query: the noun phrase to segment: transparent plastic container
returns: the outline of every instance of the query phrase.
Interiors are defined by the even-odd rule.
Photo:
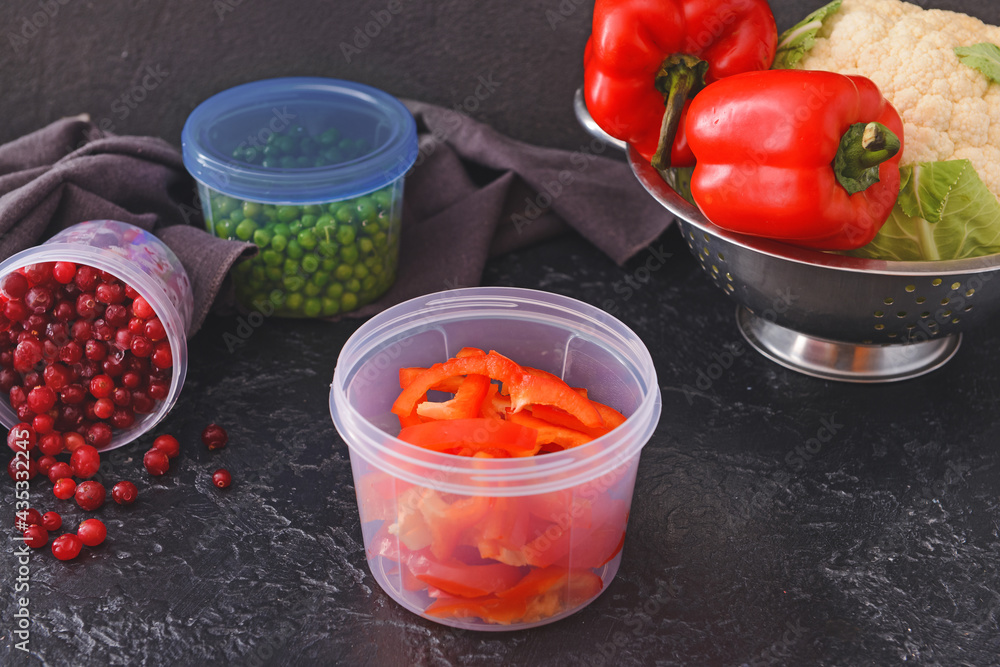
[[[155,412],[136,416],[135,424],[125,429],[114,429],[111,442],[104,450],[114,449],[127,444],[152,428],[163,419],[176,402],[185,381],[187,366],[187,332],[190,327],[193,313],[193,293],[189,279],[179,259],[162,241],[147,231],[126,223],[110,220],[99,220],[76,224],[58,233],[42,244],[17,253],[0,264],[0,280],[9,273],[31,264],[65,261],[88,266],[110,273],[132,287],[148,302],[163,325],[169,342],[172,359],[170,388],[166,398],[157,402]],[[0,402],[0,420],[8,429],[20,421],[4,396]]]
[[[479,630],[516,630],[553,622],[586,606],[606,588],[618,570],[640,452],[657,426],[662,403],[651,357],[640,339],[617,319],[593,307],[566,297],[532,290],[490,287],[454,290],[417,298],[389,309],[368,321],[347,341],[339,357],[331,388],[330,407],[335,426],[349,448],[368,564],[376,580],[391,597],[413,613],[450,626]],[[573,449],[525,458],[486,459],[433,452],[398,440],[399,422],[389,409],[400,392],[398,370],[402,367],[427,366],[444,361],[466,346],[496,351],[521,364],[552,372],[574,387],[587,387],[590,397],[622,412],[629,419],[606,435]],[[445,530],[463,531],[451,556],[434,555],[434,546]],[[456,516],[455,508],[465,508],[463,524],[433,525],[435,511]],[[545,580],[536,596],[527,582]],[[431,547],[413,554],[430,539]],[[466,542],[479,544],[474,552]]]
[[[278,315],[292,317],[329,317],[352,311],[378,298],[394,283],[397,265],[404,175],[417,157],[416,124],[411,114],[397,99],[379,90],[353,82],[320,78],[280,78],[247,83],[222,92],[201,103],[190,115],[181,134],[184,163],[197,182],[208,231],[220,237],[254,242],[262,250],[255,258],[238,264],[233,271],[239,303],[248,310],[271,310]]]

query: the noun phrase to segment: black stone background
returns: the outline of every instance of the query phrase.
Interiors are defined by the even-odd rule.
[[[483,284],[539,288],[612,307],[652,350],[663,398],[663,418],[642,455],[621,571],[592,605],[568,619],[532,631],[494,634],[461,632],[421,620],[387,598],[367,571],[346,446],[333,429],[326,401],[339,348],[359,324],[267,320],[230,352],[226,334],[239,335],[237,316],[213,316],[191,343],[188,381],[177,407],[150,437],[105,456],[99,479],[131,478],[140,486],[140,502],[128,509],[110,503],[98,513],[110,528],[108,542],[65,564],[45,550],[31,556],[31,655],[12,649],[15,565],[10,541],[0,560],[0,665],[239,664],[619,665],[1000,665],[1000,494],[997,405],[1000,396],[999,333],[996,320],[967,335],[956,358],[939,372],[897,385],[859,386],[820,381],[782,369],[746,348],[734,325],[733,304],[704,277],[673,229],[653,246],[673,256],[630,293],[625,279],[645,278],[650,251],[619,268],[574,235],[494,259]],[[228,0],[226,13],[209,1],[101,3],[70,0],[16,53],[7,36],[47,3],[38,0],[0,5],[0,141],[16,137],[60,116],[89,111],[95,119],[109,118],[119,133],[151,133],[177,143],[185,116],[202,98],[237,83],[274,75],[313,74],[357,79],[401,95],[453,106],[473,94],[477,76],[491,73],[504,85],[470,114],[521,140],[572,149],[587,141],[569,112],[591,11],[590,4],[561,3],[566,20],[549,27],[556,0],[502,3],[406,2],[377,39],[347,64],[339,46],[388,2],[323,3]],[[182,456],[167,476],[153,481],[141,469],[141,457],[153,436],[165,431],[182,440]],[[156,66],[170,73],[123,119],[118,102]],[[197,435],[210,420],[229,428],[230,447],[209,453]],[[998,4],[935,0],[932,6],[965,10],[1000,24]],[[68,526],[85,517],[34,483],[38,508],[61,510]],[[822,2],[772,2],[781,29]],[[234,474],[233,488],[220,493],[209,476],[222,465]],[[803,448],[826,427],[834,436],[811,453]],[[4,515],[11,515],[9,490],[0,500]]]

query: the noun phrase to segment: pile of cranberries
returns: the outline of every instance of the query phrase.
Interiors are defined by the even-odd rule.
[[[40,437],[53,433],[78,432],[92,447],[101,448],[110,444],[114,429],[125,429],[133,425],[138,417],[155,411],[157,402],[168,397],[173,362],[165,327],[147,301],[131,287],[106,271],[70,262],[48,262],[25,266],[0,278],[0,388],[21,421],[29,424]]]
[[[100,454],[96,447],[87,443],[82,435],[74,431],[64,433],[50,432],[39,438],[30,423],[20,423],[8,432],[7,443],[16,454],[8,466],[9,476],[16,481],[29,481],[42,473],[53,485],[53,495],[62,500],[73,498],[83,511],[95,511],[104,505],[106,497],[105,485],[91,479],[100,469]],[[59,536],[52,542],[52,552],[59,560],[70,560],[79,555],[83,546],[97,546],[103,542],[107,533],[105,525],[97,519],[88,519],[81,523],[76,533],[67,533]],[[36,508],[19,509],[15,515],[15,528],[23,534],[25,542],[32,548],[41,548],[49,542],[49,533],[62,527],[62,518],[54,511],[42,515]],[[162,476],[169,470],[170,460],[180,455],[180,443],[173,435],[165,434],[155,438],[152,448],[143,456],[143,465],[151,476]],[[129,481],[121,481],[112,486],[111,497],[119,505],[130,505],[138,498],[137,486]],[[202,440],[209,449],[222,448],[228,441],[228,433],[220,426],[211,423],[202,433]],[[227,488],[231,483],[231,476],[224,468],[213,473],[213,484],[219,488]],[[69,461],[60,460],[55,457],[69,453]],[[37,458],[33,457],[36,447],[42,454]]]

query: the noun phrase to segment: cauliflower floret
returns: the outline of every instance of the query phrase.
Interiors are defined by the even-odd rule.
[[[961,62],[954,53],[953,48],[987,42],[1000,45],[1000,27],[992,26],[965,14],[942,10],[925,10],[916,5],[896,0],[843,0],[840,10],[828,19],[817,36],[816,43],[799,64],[800,68],[835,71],[846,74],[858,74],[872,79],[900,114],[904,122],[904,149],[901,164],[957,159],[969,159],[988,188],[1000,197],[1000,84],[990,82],[985,75]]]

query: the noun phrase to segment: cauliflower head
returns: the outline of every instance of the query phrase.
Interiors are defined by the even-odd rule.
[[[952,49],[958,46],[968,46],[984,42],[1000,45],[1000,28],[961,13],[934,9],[926,10],[901,0],[843,0],[840,10],[828,19],[818,34],[814,46],[799,63],[800,68],[860,75],[872,79],[899,113],[904,123],[904,149],[901,164],[968,158],[991,193],[1000,197],[1000,84],[990,82],[985,75],[960,61]]]

